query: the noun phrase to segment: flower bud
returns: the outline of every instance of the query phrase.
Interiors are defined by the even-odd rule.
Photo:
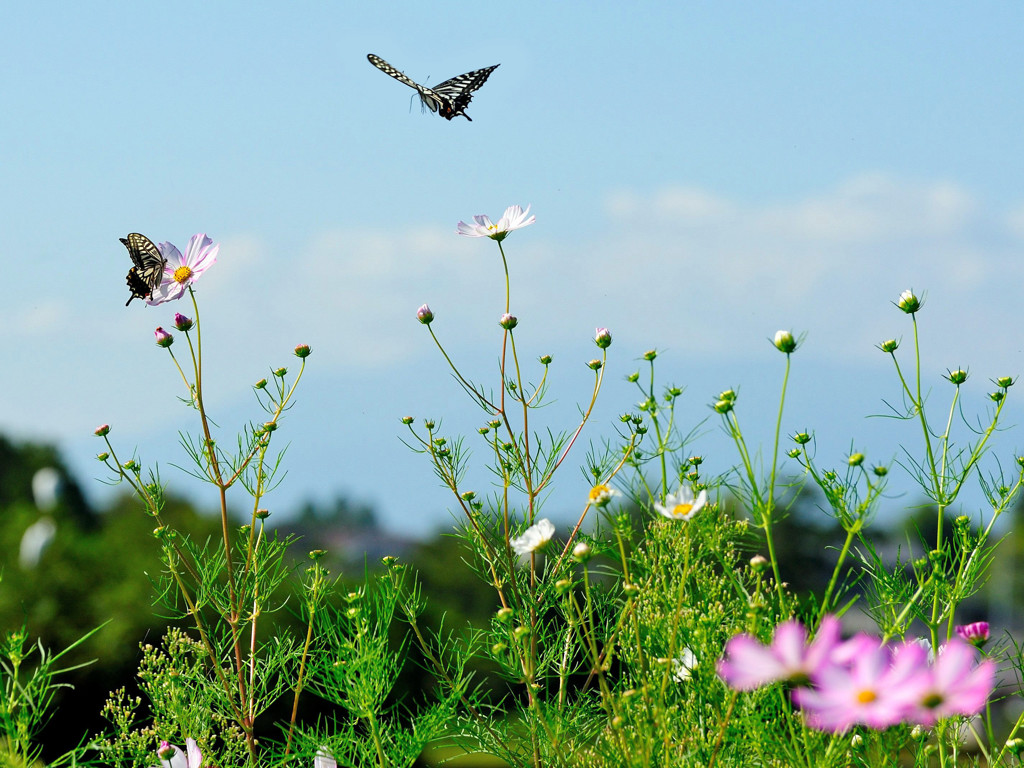
[[[998,403],[1002,401],[1005,397],[1005,393],[1001,391],[997,391],[988,394],[989,398],[994,402]]]
[[[308,552],[308,558],[313,561],[316,562],[323,558],[327,553],[327,551],[322,549],[315,549]]]
[[[915,314],[921,307],[921,301],[916,297],[912,291],[908,289],[901,293],[897,303],[898,308],[908,314]]]
[[[262,520],[266,520],[270,515],[269,510],[264,508],[259,508],[255,514],[256,518]]]
[[[518,625],[513,631],[513,637],[518,640],[522,639],[530,634],[530,628],[525,625]]]
[[[657,355],[657,351],[652,349],[647,351],[643,354],[643,359],[647,361],[652,361],[656,359]]]
[[[567,578],[564,578],[556,581],[555,585],[556,593],[560,595],[563,594],[569,590],[571,586],[571,580]]]
[[[287,368],[281,367],[273,371],[273,375],[279,378],[282,378],[287,375]]]
[[[414,421],[414,417],[410,416],[406,416],[401,418],[401,423],[405,425],[411,425]]]
[[[424,422],[424,426],[429,432],[429,430],[433,430],[435,426],[435,422],[431,420],[425,420]]]
[[[518,322],[517,318],[511,314],[505,313],[500,317],[499,324],[504,330],[512,330],[517,326]]]
[[[639,587],[633,583],[625,582],[622,588],[624,594],[628,597],[633,597],[639,593]]]
[[[105,452],[102,452],[96,456],[97,460],[101,461],[102,462],[106,462],[109,458],[109,454]]]
[[[469,502],[473,500],[476,495],[473,490],[463,492],[460,496],[463,500]]]
[[[1018,738],[1014,738],[1006,741],[1006,747],[1012,754],[1017,755],[1024,751],[1024,739]]]
[[[888,467],[881,465],[877,465],[872,470],[875,475],[880,478],[885,477],[888,473]]]
[[[726,414],[733,410],[734,406],[733,401],[727,400],[719,400],[712,406],[714,410],[720,414]]]
[[[423,304],[416,312],[416,316],[419,322],[425,325],[429,325],[434,319],[434,314],[427,304]]]
[[[801,432],[794,434],[793,441],[800,445],[804,445],[808,443],[812,440],[812,436],[805,432]]]
[[[964,625],[954,627],[956,632],[961,638],[975,646],[981,648],[986,644],[990,636],[990,627],[988,622],[984,621],[980,621]]]
[[[704,458],[698,455],[694,455],[687,458],[687,463],[694,466],[699,466],[704,462]]]
[[[602,349],[607,349],[610,345],[612,341],[612,337],[610,332],[607,328],[601,327],[595,328],[595,342],[598,347]]]
[[[253,385],[254,389],[261,390],[266,388],[267,384],[267,380],[264,378],[258,381]]]
[[[540,363],[545,366],[550,365],[553,359],[551,355],[542,355],[539,359]]]
[[[720,401],[721,400],[729,401],[734,403],[737,399],[737,393],[733,390],[729,389],[720,393],[718,397]]]
[[[504,642],[499,642],[492,645],[491,649],[492,655],[498,655],[505,651],[507,646]]]
[[[797,346],[797,342],[790,331],[786,330],[780,330],[775,333],[773,341],[774,346],[780,351],[790,354],[796,350]]]
[[[511,617],[513,612],[512,609],[506,606],[507,607],[503,607],[496,612],[496,616],[497,620],[503,622],[507,622]]]
[[[592,370],[597,371],[601,369],[602,365],[602,361],[596,359],[592,359],[586,363],[587,367]]]
[[[627,381],[631,383],[636,383],[639,378],[639,372],[633,372],[626,377]]]
[[[175,313],[174,318],[174,324],[177,330],[184,332],[191,330],[194,325],[193,320],[180,313]]]
[[[169,761],[174,755],[174,749],[168,741],[165,740],[160,742],[157,752],[157,754],[161,761]]]
[[[882,342],[878,347],[883,352],[891,354],[897,350],[899,345],[898,341],[894,339],[890,339]]]
[[[311,347],[306,344],[299,344],[294,348],[294,352],[295,356],[301,359],[308,357],[311,353]]]
[[[798,458],[801,454],[801,450],[797,448],[793,448],[786,452],[786,454],[789,458],[794,459]]]
[[[856,452],[852,454],[848,457],[848,465],[852,467],[858,467],[862,465],[865,458],[863,453]]]
[[[953,384],[958,386],[962,384],[967,380],[968,373],[960,368],[954,371],[947,371],[947,375],[946,378]]]
[[[156,343],[159,347],[167,348],[172,345],[174,340],[172,335],[161,327],[158,327],[154,332]]]
[[[278,427],[277,423],[273,421],[270,421],[263,424],[263,432],[271,432],[276,431]]]
[[[1006,389],[1013,385],[1014,381],[1013,377],[1001,377],[995,380],[996,385],[1001,388]]]
[[[762,555],[759,554],[754,556],[749,560],[749,564],[752,570],[756,572],[760,572],[765,570],[769,564],[768,560]]]
[[[94,432],[95,436],[104,437],[109,434],[111,427],[107,424],[103,424],[95,429]]]
[[[574,546],[572,557],[579,562],[585,562],[591,558],[593,554],[591,548],[587,542],[579,542]]]

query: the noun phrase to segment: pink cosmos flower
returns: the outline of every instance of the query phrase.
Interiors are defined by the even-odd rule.
[[[878,639],[861,635],[868,640],[857,642],[857,654],[851,657],[849,665],[834,663],[825,665],[819,672],[815,688],[800,688],[792,692],[793,700],[804,712],[811,727],[832,732],[839,732],[859,723],[875,729],[883,729],[903,721],[912,700],[921,696],[928,686],[927,652],[920,644],[909,642],[898,646],[894,651]]]
[[[212,240],[203,233],[198,233],[190,239],[184,257],[177,248],[169,242],[160,243],[158,247],[161,253],[167,260],[162,281],[146,301],[149,305],[154,306],[181,298],[187,287],[197,280],[207,269],[215,263],[219,250],[219,244],[214,244]]]
[[[954,715],[975,715],[983,709],[994,686],[995,664],[992,659],[985,659],[975,666],[976,651],[972,646],[955,637],[940,648],[933,664],[927,673],[925,683],[921,689],[915,689],[917,694],[912,701],[908,719],[921,725],[930,726],[940,719]]]
[[[163,740],[158,748],[159,765],[151,768],[201,768],[202,760],[202,755],[195,740],[191,738],[186,738],[186,753],[177,747]]]
[[[474,223],[470,224],[460,221],[457,226],[457,234],[472,237],[488,237],[499,242],[505,238],[510,232],[527,226],[535,222],[535,216],[529,216],[529,204],[525,211],[518,205],[514,205],[507,208],[497,223],[493,223],[486,215],[474,215]]]
[[[751,635],[743,634],[732,637],[726,645],[725,656],[718,664],[718,673],[730,687],[739,690],[752,690],[767,684],[782,680],[797,681],[808,681],[818,676],[839,642],[840,624],[836,617],[826,616],[823,620],[816,637],[808,645],[806,628],[799,621],[791,620],[780,624],[776,629],[770,646],[765,646]]]
[[[965,625],[955,626],[956,633],[964,640],[979,648],[983,647],[990,637],[990,626],[988,622],[984,621],[980,621]]]

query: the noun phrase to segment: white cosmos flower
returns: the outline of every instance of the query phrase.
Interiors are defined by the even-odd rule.
[[[499,242],[505,238],[509,232],[519,229],[534,223],[535,217],[529,215],[529,204],[525,211],[518,205],[509,206],[497,223],[493,223],[486,215],[474,215],[474,223],[470,224],[460,221],[457,227],[457,234],[472,237],[488,237]]]
[[[546,518],[542,518],[525,530],[521,536],[511,539],[509,543],[515,552],[519,555],[524,556],[543,549],[553,536],[555,529],[552,523]]]
[[[668,519],[688,521],[707,503],[707,491],[702,489],[695,498],[691,488],[685,483],[680,485],[679,491],[675,494],[667,494],[663,504],[654,503],[655,510]]]

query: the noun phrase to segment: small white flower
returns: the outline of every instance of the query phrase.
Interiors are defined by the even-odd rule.
[[[673,679],[676,682],[684,682],[690,679],[693,670],[696,667],[697,661],[695,656],[690,648],[684,646],[679,657],[672,659]]]
[[[604,507],[615,496],[621,495],[619,491],[605,484],[598,484],[591,489],[588,496],[589,503],[597,507]]]
[[[519,555],[524,556],[543,549],[553,536],[555,529],[553,524],[546,518],[542,518],[525,530],[521,536],[511,539],[509,543],[515,552]]]
[[[688,521],[707,503],[707,491],[702,489],[695,499],[691,488],[685,484],[681,484],[678,493],[667,495],[663,504],[654,503],[655,510],[668,519]]]
[[[337,763],[333,756],[325,747],[321,747],[317,752],[314,761],[314,768],[337,768]]]

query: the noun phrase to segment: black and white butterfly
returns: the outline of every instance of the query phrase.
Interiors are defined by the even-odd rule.
[[[450,121],[455,117],[460,115],[471,121],[464,111],[472,99],[472,92],[478,89],[485,83],[489,76],[499,65],[495,65],[472,71],[445,81],[431,88],[418,84],[375,54],[368,54],[367,59],[378,69],[417,91],[422,103],[425,107]]]
[[[127,237],[119,239],[127,249],[132,260],[133,264],[126,277],[127,284],[132,294],[126,304],[127,307],[134,298],[146,299],[161,284],[167,260],[163,257],[156,245],[144,235],[137,233],[130,233]]]

